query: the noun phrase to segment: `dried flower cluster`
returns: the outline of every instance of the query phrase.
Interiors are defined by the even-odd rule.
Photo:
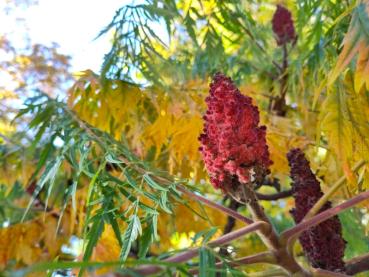
[[[206,100],[208,106],[208,110],[204,116],[204,131],[199,138],[201,145],[200,149],[207,169],[209,173],[211,181],[215,188],[220,188],[224,191],[236,191],[240,183],[245,184],[255,180],[259,180],[269,172],[268,168],[272,163],[269,157],[268,147],[266,143],[266,126],[258,126],[259,122],[259,112],[257,107],[252,104],[252,99],[241,94],[230,78],[218,73],[214,77],[210,87],[210,94]]]
[[[287,43],[290,42],[295,43],[295,42],[297,38],[295,31],[294,25],[290,11],[284,7],[280,5],[277,5],[277,9],[273,16],[272,23],[273,32],[275,33],[277,42],[278,45],[282,45]]]
[[[332,271],[344,272],[345,265],[343,261],[344,251],[346,242],[342,237],[341,224],[337,215],[302,233],[299,239],[306,254],[312,266],[316,268],[320,268]],[[291,171],[291,177],[293,181],[293,194],[295,201],[295,208],[291,212],[296,223],[300,223],[307,213],[322,196],[323,194],[320,187],[320,184],[311,170],[308,161],[300,149],[293,149],[287,155]],[[327,202],[322,208],[321,211],[331,208],[331,202]]]

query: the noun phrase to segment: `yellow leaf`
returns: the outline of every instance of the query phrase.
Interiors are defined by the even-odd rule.
[[[343,48],[340,54],[336,65],[328,79],[328,85],[332,85],[339,75],[358,54],[356,67],[354,87],[356,92],[360,92],[363,85],[366,84],[366,88],[369,89],[369,22],[369,18],[368,14],[369,8],[369,1],[365,0],[356,7],[351,20],[349,29],[343,40]]]

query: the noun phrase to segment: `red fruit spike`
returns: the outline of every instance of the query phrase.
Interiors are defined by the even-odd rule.
[[[259,180],[269,173],[269,167],[272,163],[269,157],[268,147],[266,143],[266,128],[263,126],[259,127],[259,115],[258,108],[252,104],[252,98],[242,95],[234,84],[231,79],[218,72],[214,77],[210,86],[210,91],[209,96],[205,99],[208,105],[203,132],[199,138],[201,145],[201,152],[213,186],[217,188],[221,188],[224,192],[236,190],[240,183],[247,183],[253,181],[254,179]]]
[[[308,259],[313,267],[332,271],[341,272],[345,272],[345,265],[343,259],[346,241],[342,237],[342,228],[339,218],[335,216],[302,233],[299,239],[301,244]],[[296,223],[300,222],[314,205],[323,195],[319,182],[311,170],[308,161],[300,149],[292,149],[287,155],[291,171],[293,195],[295,202],[295,207],[291,213]],[[331,208],[331,202],[327,202],[323,207],[321,211]]]
[[[297,37],[295,31],[294,25],[290,11],[284,7],[280,5],[277,5],[277,9],[274,14],[272,21],[272,25],[273,31],[276,36],[277,44],[280,45],[290,42],[294,43],[296,41]]]

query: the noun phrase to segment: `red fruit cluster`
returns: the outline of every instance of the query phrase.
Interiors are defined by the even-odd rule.
[[[338,217],[335,216],[302,233],[299,239],[306,255],[313,267],[331,271],[344,272],[345,266],[343,259],[346,241],[342,238],[342,228]],[[320,187],[320,184],[311,170],[308,161],[300,149],[294,149],[289,152],[287,156],[291,170],[291,177],[293,181],[293,194],[295,201],[295,208],[291,212],[296,223],[300,223],[307,213],[322,196],[323,194]],[[322,208],[321,211],[331,208],[331,202],[327,202]]]
[[[290,42],[294,43],[296,41],[297,37],[295,31],[294,25],[290,11],[284,7],[280,5],[277,5],[277,9],[274,14],[272,21],[272,26],[274,34],[275,32],[277,43],[278,45],[282,45],[286,43]]]
[[[265,137],[266,133],[266,126],[259,127],[259,112],[257,107],[252,104],[252,99],[241,94],[230,78],[218,73],[214,77],[210,86],[210,94],[206,99],[208,109],[203,118],[205,120],[203,133],[199,138],[201,144],[200,151],[201,152],[212,183],[215,188],[220,188],[224,191],[235,191],[239,187],[240,183],[245,184],[263,177],[269,172],[268,168],[271,163]]]

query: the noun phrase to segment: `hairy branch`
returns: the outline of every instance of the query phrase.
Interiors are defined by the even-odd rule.
[[[329,199],[344,183],[347,177],[343,176],[330,188],[330,189],[327,193],[322,196],[318,201],[310,210],[300,224],[290,229],[290,230],[302,224],[312,218],[315,214],[319,212],[319,211]],[[284,244],[288,239],[287,245],[289,253],[293,253],[293,247],[299,235],[292,235],[290,238],[288,234],[285,238],[284,234],[289,232],[289,230],[287,230],[281,235],[281,239]],[[366,162],[362,160],[357,163],[352,169],[354,172],[360,169],[365,163]],[[344,203],[340,205],[342,205],[354,199],[352,199]],[[336,207],[329,210],[331,210],[337,208],[338,206]],[[323,220],[316,224],[318,224],[325,220]],[[308,229],[313,226],[305,228]],[[284,239],[287,238],[287,240]],[[336,214],[332,215],[333,216]]]
[[[354,275],[361,272],[369,271],[369,253],[356,257],[350,260],[346,261],[346,273],[350,275]]]
[[[267,229],[261,229],[258,234],[262,240],[266,245],[270,251],[274,252],[275,256],[278,260],[278,264],[291,274],[298,274],[298,276],[308,276],[308,275],[301,266],[297,263],[295,259],[287,250],[284,244],[281,244],[280,238],[273,228],[273,226],[269,219],[266,215],[262,206],[260,206],[255,193],[251,186],[247,185],[242,185],[241,187],[243,191],[245,201],[249,210],[252,215],[253,219],[257,221],[263,221],[268,223],[269,230]]]
[[[341,273],[329,271],[321,269],[313,269],[313,276],[316,277],[347,277],[350,276],[342,273]]]
[[[281,236],[282,241],[288,241],[288,244],[294,243],[295,239],[304,231],[334,216],[347,209],[352,207],[361,202],[369,199],[369,191],[367,191],[358,195],[343,203],[334,207],[324,211],[313,217],[305,221],[301,222],[295,226],[283,232]],[[289,249],[292,249],[291,245],[290,245]]]

